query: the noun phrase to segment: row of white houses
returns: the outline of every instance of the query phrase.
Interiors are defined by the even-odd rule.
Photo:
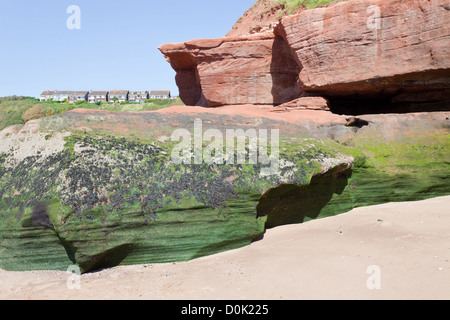
[[[177,97],[172,97],[169,90],[140,91],[119,90],[103,91],[59,91],[56,90],[52,91],[43,91],[40,96],[40,101],[57,101],[61,102],[66,101],[73,103],[79,101],[85,101],[90,103],[105,102],[143,102],[148,99],[172,99]]]

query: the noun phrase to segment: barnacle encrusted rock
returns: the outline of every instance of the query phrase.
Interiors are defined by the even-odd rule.
[[[220,110],[176,108],[177,112],[168,111],[123,114],[93,110],[78,110],[28,123],[22,127],[10,127],[0,133],[3,142],[0,154],[0,267],[7,270],[66,269],[76,263],[83,272],[124,264],[132,264],[183,261],[247,245],[264,234],[265,228],[338,214],[357,206],[396,201],[419,199],[446,194],[450,191],[444,182],[450,171],[448,155],[448,114],[440,113],[417,115],[366,116],[369,125],[358,129],[346,126],[346,117],[331,116],[311,121],[304,111],[294,110],[286,114],[275,114],[254,106],[253,112],[259,114],[259,121],[253,121],[255,117]],[[244,135],[264,129],[268,134],[267,154],[276,154],[270,135],[279,129],[279,156],[274,175],[261,174],[268,164],[249,162],[249,144],[244,151],[246,163],[212,164],[191,162],[186,164],[173,162],[172,151],[181,141],[171,139],[172,132],[181,129],[193,133],[193,125],[200,120],[203,125],[202,134],[212,128],[225,133],[228,127],[241,128]],[[33,143],[34,149],[20,141]],[[205,135],[205,148],[209,145]],[[233,152],[236,160],[238,149]]]

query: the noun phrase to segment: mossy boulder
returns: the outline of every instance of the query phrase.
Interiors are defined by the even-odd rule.
[[[268,117],[256,120],[245,116],[202,113],[169,114],[158,112],[130,114],[126,115],[99,111],[76,111],[28,123],[20,130],[0,132],[3,143],[0,149],[0,267],[9,270],[65,269],[76,263],[83,272],[119,265],[184,261],[244,246],[263,236],[265,229],[288,223],[297,223],[342,213],[355,207],[392,201],[418,200],[450,193],[449,185],[446,181],[450,175],[449,138],[446,122],[437,115],[428,120],[404,118],[393,139],[373,132],[384,132],[386,122],[373,118],[368,119],[369,126],[356,129],[346,126],[345,118],[340,122],[307,124],[308,130],[301,124]],[[203,131],[214,128],[224,132],[231,122],[236,128],[280,129],[278,174],[262,175],[263,164],[215,164],[175,163],[171,155],[176,144],[169,137],[175,129],[192,127],[197,119],[203,120]],[[422,126],[420,134],[410,135],[415,124]],[[33,148],[27,148],[27,139],[33,140]],[[244,156],[249,160],[248,147]],[[239,156],[236,148],[233,157]]]

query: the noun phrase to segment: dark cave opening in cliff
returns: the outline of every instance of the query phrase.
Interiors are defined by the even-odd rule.
[[[364,95],[360,94],[348,95],[323,95],[328,101],[331,112],[342,115],[351,115],[355,116],[367,114],[406,113],[434,112],[445,111],[450,111],[450,97],[449,90],[439,91],[421,91],[410,93],[382,94],[374,95]]]

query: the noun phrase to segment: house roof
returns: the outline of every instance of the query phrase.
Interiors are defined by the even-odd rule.
[[[166,96],[170,95],[170,91],[168,90],[154,90],[150,92],[150,95],[153,96]]]
[[[110,95],[126,95],[130,92],[127,90],[111,90],[110,93]]]
[[[52,90],[50,91],[44,91],[40,94],[43,95],[56,95],[67,94],[71,94],[72,92],[73,91],[69,91],[63,90],[61,91],[57,90]]]
[[[62,90],[63,91],[56,90],[58,91],[54,91],[54,94],[59,95],[57,94],[62,94],[66,95],[67,93],[67,95],[72,93],[72,91]]]
[[[72,91],[70,94],[73,96],[84,96],[89,93],[88,92],[88,91]]]
[[[148,91],[131,91],[128,93],[133,94],[148,94]]]
[[[108,91],[91,91],[90,93],[89,91],[89,96],[104,95],[106,96],[108,93]]]
[[[41,94],[41,96],[52,95],[56,93],[56,91],[43,91]]]

